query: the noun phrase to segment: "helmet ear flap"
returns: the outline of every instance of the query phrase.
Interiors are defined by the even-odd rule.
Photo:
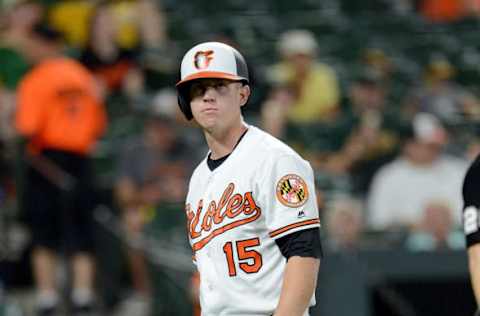
[[[179,93],[177,97],[178,103],[180,108],[187,120],[189,120],[193,119],[193,115],[191,109],[189,100],[187,99],[183,93]]]

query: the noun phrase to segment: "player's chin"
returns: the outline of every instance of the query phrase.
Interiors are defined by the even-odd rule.
[[[218,126],[218,119],[216,115],[203,115],[197,119],[197,122],[205,129],[209,129],[214,128],[217,124]]]

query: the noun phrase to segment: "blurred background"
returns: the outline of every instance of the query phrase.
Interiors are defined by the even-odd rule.
[[[325,255],[317,290],[317,305],[311,315],[403,316],[424,315],[472,315],[476,307],[468,277],[462,222],[461,183],[469,163],[480,151],[480,0],[296,0],[227,0],[195,1],[179,0],[55,1],[1,0],[0,5],[0,316],[38,315],[39,306],[56,306],[62,315],[68,315],[75,302],[94,302],[95,309],[80,315],[198,315],[197,281],[185,230],[183,202],[191,172],[208,151],[201,134],[178,110],[175,89],[181,57],[194,44],[209,40],[221,41],[237,47],[248,63],[254,92],[244,111],[245,120],[264,129],[288,143],[310,161],[315,173]],[[69,207],[85,207],[90,220],[82,224],[89,234],[73,236],[76,242],[92,239],[88,255],[70,264],[69,241],[60,234],[55,254],[38,252],[38,221],[32,220],[31,209],[44,203],[30,180],[33,172],[46,178],[65,213]],[[61,159],[38,144],[38,133],[62,145],[53,149],[69,152],[82,148],[80,156],[91,162],[91,179],[84,181],[83,172],[69,171],[72,163]],[[69,71],[60,67],[47,74],[48,58],[63,55],[94,81],[93,90],[67,90],[64,83],[74,80]],[[68,104],[72,116],[87,102],[84,95],[91,95],[98,111],[75,123],[59,120],[49,104]],[[89,190],[77,193],[78,183],[88,183]],[[54,91],[55,101],[49,100],[46,91]],[[62,215],[58,230],[70,215]],[[89,141],[76,140],[84,132]],[[63,198],[76,191],[76,199]],[[48,220],[36,217],[47,227]]]

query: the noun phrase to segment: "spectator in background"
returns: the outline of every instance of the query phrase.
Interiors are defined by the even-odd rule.
[[[121,210],[126,232],[129,238],[136,239],[143,231],[144,227],[161,207],[169,204],[181,202],[185,193],[187,182],[186,177],[189,172],[191,153],[183,142],[179,138],[175,128],[173,117],[164,114],[152,111],[146,120],[143,133],[127,141],[120,156],[118,167],[118,174],[115,186],[115,194],[117,202]],[[148,315],[152,296],[152,285],[143,251],[139,249],[128,248],[127,253],[131,274],[134,294],[127,299],[143,303],[135,313],[135,315]]]
[[[389,87],[385,85],[383,77],[375,68],[362,68],[356,75],[348,90],[348,100],[342,114],[331,127],[332,133],[328,138],[331,143],[338,143],[331,146],[334,150],[327,154],[321,152],[313,155],[312,160],[317,166],[318,171],[326,172],[333,175],[349,175],[354,193],[364,195],[367,191],[374,173],[384,164],[392,159],[399,149],[399,130],[401,126],[401,122],[389,103],[387,97]]]
[[[327,207],[327,226],[328,230],[327,243],[327,248],[331,251],[346,251],[346,252],[358,250],[361,244],[361,235],[364,230],[363,213],[364,212],[362,202],[353,198],[345,197],[334,198]]]
[[[176,70],[175,65],[175,48],[169,40],[167,33],[167,20],[159,1],[149,0],[140,0],[136,1],[111,1],[99,4],[109,12],[110,25],[116,30],[111,36],[121,51],[135,51],[135,57],[145,71],[146,83],[151,89],[159,89],[165,81],[166,77],[173,76]],[[62,31],[71,46],[82,51],[88,46],[90,39],[90,21],[96,10],[98,1],[74,0],[56,2],[52,5],[48,15],[50,23],[58,29]]]
[[[15,133],[12,122],[12,117],[15,110],[15,90],[20,79],[28,70],[29,66],[24,57],[16,49],[9,47],[0,47],[0,59],[2,62],[2,66],[0,69],[0,142],[10,143],[14,138]]]
[[[66,1],[56,1],[50,8],[48,14],[48,23],[57,30],[61,32],[69,45],[74,48],[81,49],[87,44],[90,16],[94,10],[96,1],[84,0],[68,0]]]
[[[18,50],[24,54],[28,54],[31,48],[30,40],[34,26],[38,24],[43,18],[45,10],[44,6],[39,1],[17,1],[5,10],[0,17],[2,18],[1,25],[2,29],[1,40],[3,44]]]
[[[466,162],[456,158],[444,155],[442,151],[447,141],[447,134],[440,121],[430,114],[424,113],[418,113],[412,123],[412,131],[405,141],[401,156],[383,167],[375,174],[368,197],[368,221],[372,229],[381,230],[396,228],[405,228],[410,229],[419,225],[422,220],[425,205],[432,200],[443,199],[453,211],[461,208],[461,184],[466,168]],[[460,224],[456,220],[455,225]]]
[[[460,231],[456,230],[454,216],[456,212],[450,208],[449,204],[445,203],[441,200],[433,200],[426,203],[420,223],[415,227],[409,235],[406,241],[407,248],[414,251],[433,251],[453,249],[464,249],[465,245],[464,234]]]
[[[28,164],[26,174],[23,205],[26,219],[31,230],[33,247],[32,259],[33,273],[37,292],[36,299],[37,315],[48,316],[59,312],[61,295],[55,281],[58,255],[64,251],[71,260],[73,276],[71,297],[72,315],[91,315],[95,308],[94,283],[95,264],[93,255],[92,216],[94,201],[93,187],[94,183],[89,163],[89,157],[93,150],[96,141],[102,134],[105,128],[106,118],[102,102],[94,85],[94,77],[79,63],[61,55],[62,43],[58,32],[44,27],[36,28],[34,56],[36,62],[34,67],[19,84],[15,122],[18,133],[27,140],[25,158]]]
[[[15,91],[19,81],[29,68],[30,64],[28,59],[32,46],[32,39],[33,27],[42,18],[44,10],[42,5],[33,1],[21,1],[6,7],[4,11],[0,13],[0,58],[2,65],[0,68],[0,142],[4,142],[7,145],[5,149],[11,151],[8,145],[12,142],[15,134],[12,122],[12,118],[15,106]]]
[[[0,87],[10,91],[14,91],[19,81],[23,76],[29,68],[29,64],[20,51],[13,47],[9,47],[8,45],[2,46],[2,38],[0,34],[0,58],[2,61],[2,67],[0,70]]]
[[[159,1],[149,0],[142,0],[137,2],[137,18],[139,25],[139,35],[141,42],[142,51],[140,57],[142,66],[146,74],[146,83],[151,89],[159,89],[159,83],[165,83],[164,77],[171,79],[176,73],[176,59],[177,57],[176,48],[170,40],[167,31],[167,16],[163,11]]]
[[[143,74],[137,63],[136,59],[139,47],[135,46],[125,48],[120,45],[117,38],[119,26],[111,9],[107,4],[99,4],[95,8],[91,16],[89,25],[90,29],[88,33],[87,43],[79,58],[80,62],[93,72],[96,77],[103,88],[107,96],[114,94],[122,94],[127,97],[134,98],[143,93]]]
[[[278,48],[282,59],[279,63],[270,67],[267,72],[267,79],[273,87],[270,95],[264,103],[262,113],[264,124],[268,131],[277,136],[283,132],[282,128],[271,129],[271,125],[291,123],[296,124],[306,124],[331,121],[337,109],[340,97],[339,88],[335,72],[331,67],[317,61],[318,45],[313,34],[306,30],[291,30],[284,33],[281,37]]]
[[[369,47],[364,50],[360,60],[362,64],[366,67],[370,68],[374,71],[378,73],[380,77],[384,82],[385,86],[386,85],[390,84],[391,77],[394,71],[394,65],[392,61],[389,56],[387,56],[385,52],[381,49],[376,47]]]
[[[327,196],[335,192],[351,193],[357,195],[365,195],[367,191],[374,173],[384,164],[392,160],[399,150],[399,134],[404,124],[400,119],[388,98],[390,86],[385,84],[384,77],[376,68],[366,67],[361,67],[354,74],[354,78],[348,88],[348,97],[342,107],[342,111],[333,122],[321,122],[303,129],[290,126],[287,140],[292,144],[303,146],[304,153],[316,171],[318,187]]]
[[[450,123],[455,123],[464,119],[480,119],[480,105],[477,98],[471,93],[464,88],[453,81],[455,73],[455,68],[448,60],[443,57],[433,57],[425,69],[423,82],[413,89],[407,99],[404,107],[409,117],[418,112],[427,112],[433,114],[445,122]]]
[[[117,45],[126,50],[133,49],[141,45],[144,40],[160,40],[156,45],[160,45],[164,39],[161,35],[157,37],[157,32],[162,33],[164,25],[159,24],[153,25],[148,21],[156,12],[157,7],[155,2],[151,0],[145,0],[131,1],[127,0],[113,1],[96,1],[74,0],[55,2],[49,10],[48,16],[50,24],[63,33],[69,44],[76,48],[83,49],[88,43],[90,36],[89,32],[91,23],[91,17],[96,14],[96,10],[100,6],[108,10],[115,29],[114,39]],[[144,31],[144,24],[152,28]]]

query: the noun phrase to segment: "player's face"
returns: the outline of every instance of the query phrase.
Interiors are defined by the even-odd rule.
[[[248,99],[250,91],[248,87],[239,82],[222,79],[200,79],[192,83],[190,87],[189,93],[191,104],[192,113],[195,119],[206,130],[218,128],[226,129],[240,120],[241,114],[240,108],[245,104]]]

